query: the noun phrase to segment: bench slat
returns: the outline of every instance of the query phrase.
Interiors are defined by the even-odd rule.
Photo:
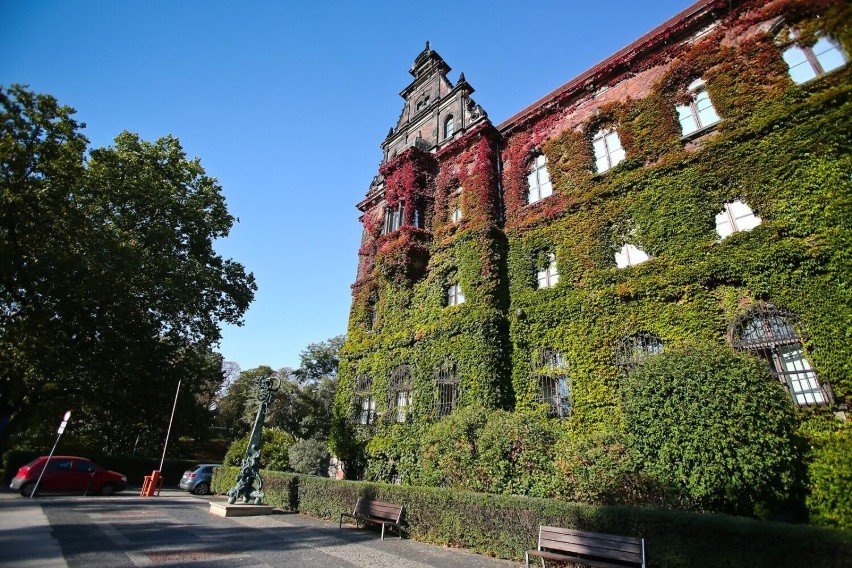
[[[582,563],[589,565],[602,566],[606,560],[625,562],[644,567],[644,542],[640,538],[602,533],[595,533],[559,527],[540,526],[539,543],[539,548],[535,555],[551,558],[551,555],[576,558],[582,554]]]
[[[642,548],[641,543],[636,544],[615,542],[598,539],[585,539],[579,536],[571,536],[567,538],[563,538],[553,539],[550,535],[542,534],[540,537],[540,547],[557,548],[581,546],[598,549],[605,551],[610,550],[630,554],[641,555]]]

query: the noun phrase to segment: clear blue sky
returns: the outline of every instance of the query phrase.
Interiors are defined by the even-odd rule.
[[[689,0],[573,2],[564,0],[466,2],[272,1],[237,2],[185,0],[131,2],[118,0],[0,0],[0,84],[23,83],[77,109],[93,147],[108,146],[121,130],[130,130],[151,141],[168,134],[178,136],[189,157],[199,157],[207,172],[220,181],[231,213],[240,219],[228,238],[217,243],[217,251],[244,264],[256,276],[259,289],[242,327],[225,326],[220,352],[245,370],[262,364],[297,367],[304,346],[345,332],[361,234],[356,203],[362,199],[381,159],[379,145],[403,109],[399,92],[410,83],[409,67],[427,40],[454,70],[448,76],[455,82],[461,70],[476,91],[473,96],[496,125],[693,3]]]

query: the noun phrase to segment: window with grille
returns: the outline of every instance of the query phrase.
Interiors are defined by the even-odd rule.
[[[355,380],[354,405],[354,420],[356,424],[365,425],[370,425],[374,424],[376,416],[375,407],[375,401],[372,391],[372,378],[366,375],[359,375]]]
[[[532,161],[531,167],[527,177],[528,183],[527,203],[532,204],[552,195],[552,186],[547,166],[546,157],[542,154],[538,154]]]
[[[562,354],[551,350],[544,350],[533,358],[533,377],[538,389],[535,401],[541,403],[546,403],[548,408],[548,415],[553,417],[566,418],[570,416],[573,405],[569,372]]]
[[[447,363],[435,372],[436,394],[434,415],[439,418],[450,415],[456,406],[459,392],[459,380],[456,367],[454,363]]]
[[[783,50],[782,55],[788,66],[790,78],[797,84],[801,84],[845,65],[847,58],[837,41],[830,37],[823,36],[818,38],[813,45],[806,45],[795,43]],[[795,30],[790,30],[791,39],[795,41],[798,35]]]
[[[829,404],[833,399],[829,384],[819,382],[817,373],[805,355],[801,335],[795,330],[799,320],[795,315],[781,310],[770,304],[759,303],[752,306],[739,315],[729,329],[729,340],[734,348],[752,353],[762,358],[768,363],[770,371],[791,394],[796,403],[801,406]]]
[[[548,257],[548,264],[543,269],[538,271],[537,275],[538,289],[550,288],[556,285],[559,280],[559,275],[556,260],[555,253],[550,253]]]
[[[705,82],[700,79],[691,83],[687,89],[692,101],[685,105],[676,106],[683,135],[686,136],[703,129],[720,121],[720,118],[716,112],[705,86]]]
[[[616,350],[616,365],[628,373],[649,357],[663,352],[663,341],[657,336],[650,333],[639,333],[624,337],[619,343]]]
[[[622,146],[617,132],[613,129],[602,129],[597,132],[592,141],[595,157],[596,170],[599,174],[605,172],[614,167],[624,159],[626,154]]]
[[[716,230],[721,240],[736,232],[744,231],[748,231],[761,224],[762,222],[761,218],[756,216],[747,204],[739,200],[724,204],[724,209],[715,216]]]
[[[410,367],[407,365],[399,365],[392,373],[389,380],[389,408],[388,417],[392,420],[399,423],[405,423],[409,418],[412,399],[412,379]]]

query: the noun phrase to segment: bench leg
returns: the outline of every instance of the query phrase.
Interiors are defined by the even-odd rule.
[[[381,539],[382,541],[384,538],[385,526],[387,526],[383,523],[382,522]]]

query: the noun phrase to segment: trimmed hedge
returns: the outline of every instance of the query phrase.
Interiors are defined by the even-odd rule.
[[[485,555],[520,560],[524,550],[536,547],[539,524],[570,527],[586,530],[645,537],[648,565],[666,567],[740,566],[767,567],[841,567],[852,557],[852,532],[755,520],[729,516],[616,506],[593,506],[547,499],[494,495],[446,489],[334,480],[316,477],[264,471],[264,488],[269,504],[324,519],[338,519],[340,513],[351,509],[359,496],[404,504],[407,534],[413,539],[439,545],[463,547]],[[215,471],[212,486],[217,493],[224,493],[236,477],[238,469],[225,467]]]
[[[159,459],[133,456],[115,456],[87,453],[64,452],[56,455],[79,455],[87,458],[103,467],[126,475],[128,480],[128,486],[142,487],[144,476],[148,475],[159,466]],[[44,451],[20,450],[12,450],[3,455],[3,469],[1,481],[5,486],[9,484],[19,468],[39,456],[46,455]],[[199,464],[199,460],[188,460],[166,459],[163,465],[162,474],[165,480],[164,487],[176,487],[185,471]]]

